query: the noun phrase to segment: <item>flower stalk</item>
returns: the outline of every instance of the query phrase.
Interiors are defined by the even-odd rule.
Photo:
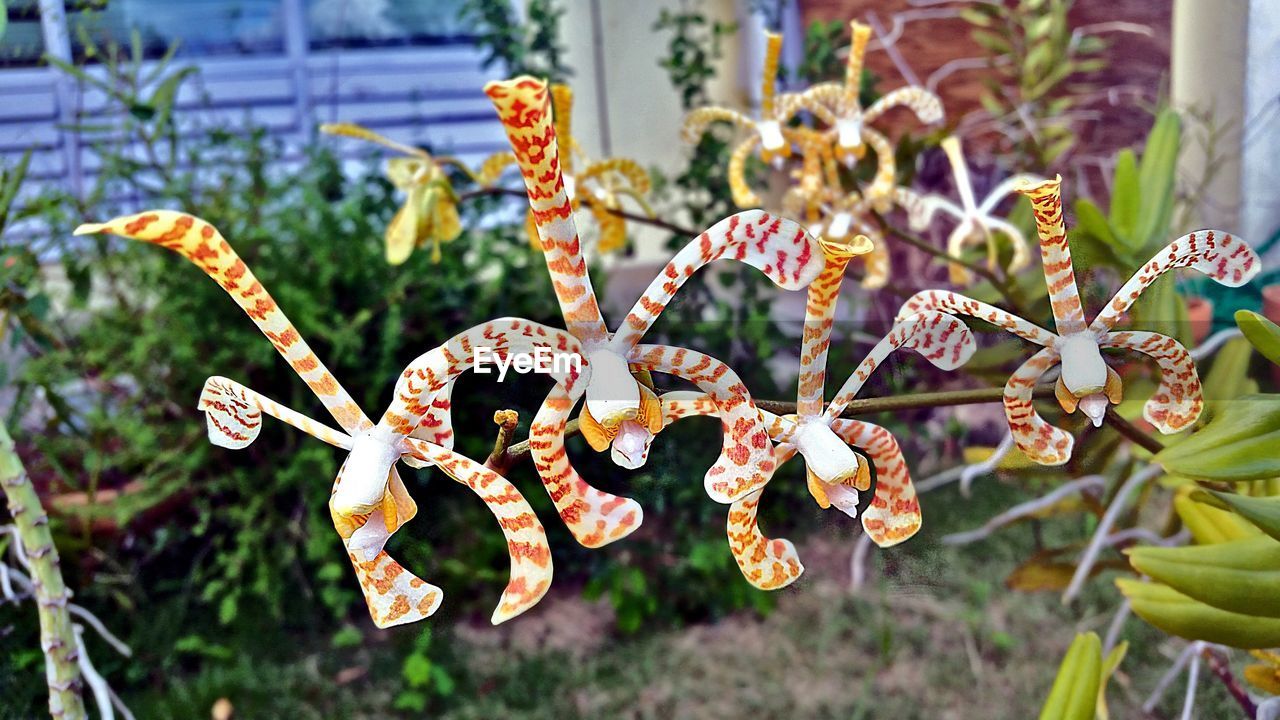
[[[45,654],[50,716],[59,720],[77,720],[87,717],[81,694],[81,673],[78,664],[78,644],[67,607],[70,594],[65,585],[60,570],[57,550],[48,527],[48,518],[17,454],[13,442],[4,426],[0,423],[0,487],[6,496],[24,555],[29,561],[35,598],[39,616],[42,648]]]

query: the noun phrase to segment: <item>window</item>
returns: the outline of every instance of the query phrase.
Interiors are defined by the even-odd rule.
[[[281,0],[184,0],[180,3],[169,0],[99,0],[95,2],[81,2],[79,12],[73,12],[69,3],[68,20],[73,55],[79,58],[85,53],[83,39],[86,35],[100,46],[112,41],[128,47],[132,31],[137,30],[148,58],[162,55],[175,42],[179,44],[178,54],[193,57],[216,55],[282,54],[284,50]]]
[[[466,41],[469,37],[457,14],[465,0],[312,0],[307,0],[308,20],[311,47],[319,49],[339,47],[348,48],[433,44]]]

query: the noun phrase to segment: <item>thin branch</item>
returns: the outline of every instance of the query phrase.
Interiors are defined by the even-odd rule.
[[[1232,673],[1226,658],[1213,646],[1205,645],[1200,651],[1210,669],[1240,706],[1247,718],[1255,718],[1257,714],[1257,708],[1247,692]]]
[[[1129,421],[1125,419],[1116,412],[1113,407],[1108,406],[1103,420],[1121,435],[1154,454],[1161,452],[1165,447],[1163,443],[1154,437],[1144,432]]]
[[[990,519],[980,527],[973,530],[945,535],[941,541],[944,545],[964,545],[987,538],[996,531],[1022,518],[1031,516],[1052,506],[1069,495],[1105,485],[1105,479],[1098,475],[1089,475],[1061,485],[1045,495],[1014,506]]]
[[[1003,398],[1003,387],[924,393],[917,393],[877,398],[851,400],[840,417],[849,418],[881,412],[1001,402]],[[775,414],[784,415],[796,412],[796,404],[792,402],[756,399],[755,403],[758,408]],[[502,462],[504,467],[508,467],[528,453],[530,441],[526,440],[509,446]],[[1044,398],[1055,396],[1053,384],[1043,384],[1034,388],[1033,397]],[[563,437],[571,437],[579,433],[578,421],[574,419],[567,423]]]
[[[1163,472],[1163,468],[1156,464],[1152,464],[1135,473],[1122,484],[1098,524],[1088,546],[1082,555],[1070,583],[1062,595],[1062,601],[1067,604],[1076,598],[1082,588],[1103,548],[1107,546],[1107,541],[1111,528],[1128,505],[1129,496],[1142,486]]]
[[[1170,667],[1162,676],[1151,693],[1142,705],[1143,712],[1149,715],[1153,712],[1168,689],[1181,672],[1183,668],[1197,651],[1198,642],[1192,642],[1181,651]]]
[[[605,207],[607,212],[630,221],[648,225],[691,238],[699,236],[700,231],[691,229],[657,218],[620,209]],[[514,197],[527,199],[527,192],[522,189],[498,187],[484,187],[458,194],[458,202],[461,203],[474,198],[497,196]]]

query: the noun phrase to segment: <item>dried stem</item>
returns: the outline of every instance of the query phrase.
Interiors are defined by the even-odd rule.
[[[9,510],[14,520],[23,555],[28,559],[40,624],[42,649],[45,653],[50,715],[55,718],[80,720],[87,716],[81,695],[81,673],[77,662],[78,644],[67,607],[70,594],[66,588],[60,571],[57,551],[48,528],[48,518],[15,450],[13,442],[4,426],[0,423],[0,488],[7,497]]]
[[[509,466],[508,452],[512,444],[513,436],[519,422],[519,416],[517,412],[509,409],[494,412],[493,421],[498,427],[498,432],[493,449],[484,464],[500,474],[504,473]]]
[[[1216,649],[1210,646],[1206,646],[1201,649],[1201,653],[1210,669],[1240,706],[1247,718],[1255,718],[1257,714],[1257,708],[1247,692],[1232,673],[1226,658]]]

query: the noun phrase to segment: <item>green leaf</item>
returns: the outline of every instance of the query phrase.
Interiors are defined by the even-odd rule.
[[[8,17],[7,4],[5,0],[0,0],[0,39],[2,39],[7,29]]]
[[[1119,244],[1110,224],[1099,208],[1091,200],[1080,198],[1075,201],[1076,222],[1077,230],[1088,234],[1110,247],[1115,247]]]
[[[1092,720],[1095,715],[1096,700],[1102,677],[1102,666],[1101,641],[1097,633],[1078,634],[1063,659],[1049,695],[1039,716],[1040,720]]]
[[[236,618],[238,607],[237,596],[233,593],[229,593],[223,597],[219,604],[219,609],[218,614],[220,623],[226,625],[232,622]]]
[[[426,656],[419,653],[415,653],[406,657],[402,667],[402,675],[410,687],[418,688],[424,687],[431,681],[433,664]]]
[[[1154,459],[1172,473],[1193,479],[1220,481],[1247,481],[1280,477],[1280,453],[1274,451],[1280,441],[1280,395],[1260,394],[1215,403],[1212,421],[1186,439],[1158,453]]]
[[[1257,392],[1257,384],[1248,375],[1248,370],[1253,354],[1253,349],[1245,338],[1235,338],[1224,345],[1214,357],[1212,366],[1202,381],[1203,396],[1212,401],[1229,400],[1240,396]],[[1211,412],[1217,407],[1216,402],[1206,409],[1204,420],[1212,420]]]
[[[1232,510],[1275,539],[1280,540],[1280,497],[1258,497],[1207,490],[1194,492],[1192,499],[1220,508]]]
[[[1133,240],[1139,217],[1141,198],[1141,187],[1135,154],[1129,149],[1123,149],[1117,156],[1117,162],[1114,174],[1110,204],[1110,223],[1119,239],[1130,249],[1139,249],[1142,245]]]
[[[1140,162],[1139,177],[1141,192],[1138,220],[1134,237],[1141,247],[1153,252],[1165,243],[1174,204],[1174,188],[1176,177],[1176,163],[1180,151],[1181,129],[1180,117],[1175,111],[1167,109],[1160,112],[1148,137]]]
[[[197,72],[197,68],[193,66],[188,66],[178,70],[161,81],[151,96],[149,105],[156,109],[156,125],[160,128],[166,128],[171,120],[177,93],[183,81]]]
[[[1238,310],[1235,314],[1235,321],[1247,340],[1260,353],[1274,364],[1280,365],[1280,327],[1258,313],[1246,310]]]

